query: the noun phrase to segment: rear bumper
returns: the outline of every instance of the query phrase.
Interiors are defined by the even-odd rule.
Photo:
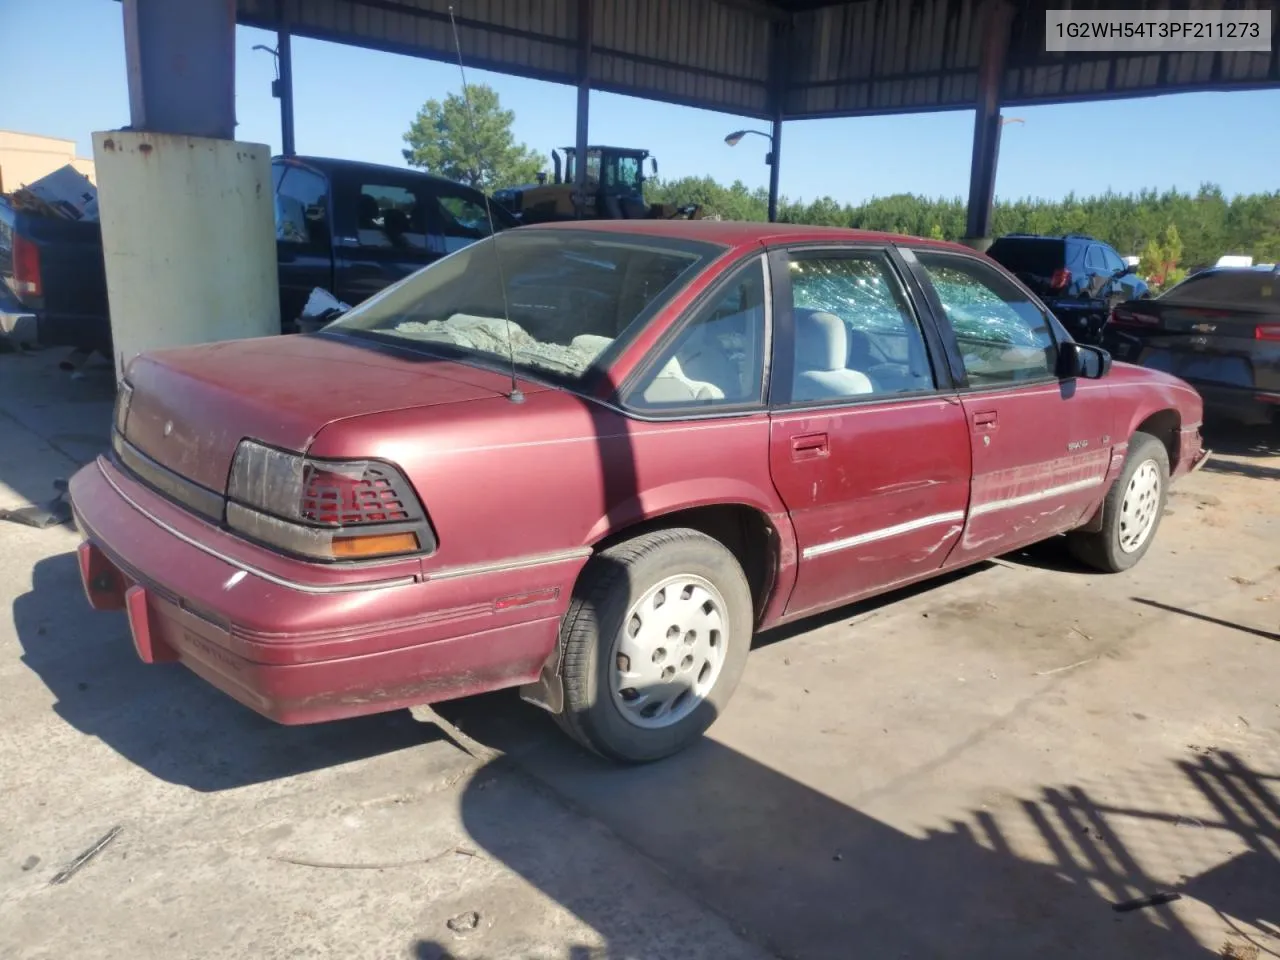
[[[1263,391],[1252,388],[1226,387],[1219,385],[1190,381],[1202,398],[1206,413],[1251,425],[1266,425],[1280,413],[1280,392]]]
[[[112,341],[109,321],[105,318],[53,315],[27,309],[10,298],[0,299],[0,337],[13,344],[29,347],[47,347],[62,346],[100,351],[107,356],[112,356]]]
[[[38,342],[38,325],[39,319],[37,313],[19,302],[6,286],[0,284],[0,338],[20,346],[35,346]]]
[[[586,558],[585,550],[475,570],[437,571],[434,575],[325,585],[295,583],[202,546],[226,535],[159,497],[102,459],[81,469],[70,482],[75,519],[86,541],[78,548],[82,578],[90,604],[99,609],[126,609],[137,655],[148,663],[176,661],[253,710],[285,724],[318,722],[450,699],[534,681],[553,651],[573,583]]]
[[[0,336],[16,345],[27,346],[36,346],[38,342],[38,320],[36,314],[27,312],[21,312],[15,308],[10,309],[0,304]]]

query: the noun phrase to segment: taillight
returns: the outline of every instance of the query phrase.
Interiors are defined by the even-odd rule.
[[[406,478],[393,466],[377,461],[318,461],[245,440],[239,445],[230,473],[226,519],[229,526],[256,540],[309,559],[328,560],[370,559],[432,551],[436,541],[417,497]]]
[[[126,381],[121,381],[118,386],[114,412],[114,419],[115,429],[121,436],[125,435],[128,415],[133,393],[131,385]]]
[[[15,232],[13,239],[12,254],[13,260],[14,292],[21,297],[39,297],[43,294],[40,276],[40,257],[39,248],[29,239]]]
[[[1050,280],[1050,289],[1055,292],[1063,290],[1067,288],[1071,281],[1072,275],[1070,270],[1065,268],[1058,268],[1053,273]]]
[[[1255,339],[1269,341],[1280,341],[1280,324],[1260,324],[1255,329]]]

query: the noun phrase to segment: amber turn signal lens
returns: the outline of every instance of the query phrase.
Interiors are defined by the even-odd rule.
[[[411,532],[386,534],[375,534],[335,538],[331,546],[332,554],[335,559],[355,559],[415,552],[420,548],[417,536]]]

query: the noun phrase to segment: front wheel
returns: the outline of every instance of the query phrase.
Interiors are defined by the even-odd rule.
[[[1134,566],[1145,554],[1153,541],[1165,509],[1169,480],[1169,462],[1167,450],[1157,438],[1144,433],[1135,433],[1130,443],[1123,471],[1108,493],[1103,505],[1102,528],[1096,532],[1074,532],[1068,535],[1069,546],[1076,558],[1088,565],[1105,572],[1121,572]]]
[[[594,557],[582,575],[562,628],[562,677],[565,695],[563,712],[557,718],[562,728],[581,744],[606,757],[623,762],[646,762],[674,754],[702,735],[726,705],[742,674],[754,629],[753,606],[749,587],[737,559],[718,541],[696,530],[680,528],[651,532],[616,545]]]

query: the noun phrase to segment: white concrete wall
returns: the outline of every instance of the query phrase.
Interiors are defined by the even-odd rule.
[[[0,129],[0,190],[11,192],[69,164],[96,183],[94,165],[92,159],[76,157],[76,141]]]
[[[165,347],[278,334],[280,329],[276,250],[269,148],[265,145],[152,133],[111,131],[93,134],[105,259],[117,377],[137,353]]]

